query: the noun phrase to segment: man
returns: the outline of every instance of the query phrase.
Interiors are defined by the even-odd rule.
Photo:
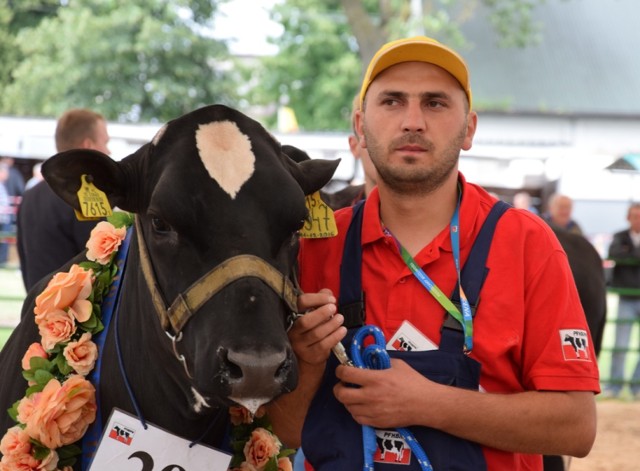
[[[611,285],[613,291],[618,292],[619,296],[615,343],[615,348],[612,356],[611,371],[610,375],[611,383],[605,390],[605,394],[610,397],[615,397],[619,396],[625,383],[624,375],[626,354],[628,349],[633,325],[640,320],[640,203],[634,203],[629,206],[627,215],[628,229],[615,233],[609,248],[609,258],[615,261]],[[634,370],[631,383],[631,393],[635,399],[640,399],[640,360]]]
[[[7,182],[9,178],[9,166],[1,160],[0,162],[0,267],[4,267],[9,258],[9,244],[6,240],[12,228],[11,223],[11,218],[13,214],[10,195],[7,189]]]
[[[582,230],[578,223],[571,218],[572,214],[573,201],[569,196],[556,193],[549,198],[548,205],[548,211],[542,216],[545,221],[553,227],[569,231],[570,232],[582,235]]]
[[[355,159],[360,161],[363,169],[364,177],[364,183],[356,185],[350,185],[336,192],[329,194],[324,194],[323,198],[331,208],[335,210],[352,205],[365,198],[376,184],[377,177],[375,168],[372,163],[367,150],[360,145],[359,138],[355,128],[355,116],[357,111],[360,107],[360,99],[359,94],[353,98],[351,119],[352,131],[348,138],[349,146],[352,154]]]
[[[27,291],[40,279],[58,268],[83,250],[96,221],[78,221],[72,208],[56,195],[46,182],[42,181],[25,192],[18,214],[17,241],[20,264],[24,284]],[[93,149],[109,155],[108,143],[109,139],[106,121],[102,115],[87,109],[71,109],[63,114],[58,120],[55,133],[56,149],[60,152],[76,148]]]
[[[359,276],[340,277],[340,270],[353,268],[352,258],[342,259],[354,208],[336,211],[337,238],[302,240],[300,260],[302,295],[298,302],[302,315],[289,332],[299,363],[299,386],[269,408],[276,432],[289,447],[301,444],[315,471],[334,469],[362,469],[363,460],[373,453],[377,469],[388,469],[380,461],[406,460],[412,442],[398,439],[398,428],[408,428],[416,436],[426,435],[435,439],[420,443],[436,469],[450,469],[452,459],[459,470],[542,470],[542,454],[585,456],[594,442],[596,426],[594,392],[599,392],[598,372],[584,315],[565,255],[549,227],[528,211],[508,209],[497,223],[486,262],[487,272],[472,326],[459,288],[456,262],[464,266],[477,234],[496,201],[479,186],[468,183],[458,171],[459,152],[470,148],[477,124],[466,65],[458,54],[430,38],[419,37],[395,41],[384,46],[372,59],[361,88],[361,109],[356,116],[356,129],[376,168],[379,180],[362,207],[362,228],[358,244],[362,257]],[[379,326],[388,342],[395,334],[407,332],[420,338],[416,351],[395,352],[404,359],[393,358],[389,369],[375,370],[335,365],[330,350],[347,335],[345,309],[336,303],[352,280],[361,281],[367,323]],[[472,371],[480,363],[479,391],[456,386],[466,370]],[[434,285],[444,293],[459,293],[463,316],[435,294]],[[439,370],[441,358],[461,367],[436,378],[428,369]],[[362,449],[364,431],[370,442],[369,426],[375,429],[377,451]],[[450,323],[446,313],[456,311],[463,323]],[[418,469],[413,448],[407,469]],[[456,340],[464,337],[456,356],[451,352]],[[426,290],[425,277],[433,282]]]

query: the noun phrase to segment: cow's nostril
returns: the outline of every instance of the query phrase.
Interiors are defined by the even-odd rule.
[[[289,351],[285,359],[276,370],[275,377],[276,381],[285,382],[289,375],[291,371],[292,365],[292,359],[291,354]]]
[[[242,378],[243,374],[241,366],[236,363],[229,358],[229,354],[227,349],[221,349],[219,352],[219,356],[221,357],[223,368],[226,370],[228,378],[238,380]]]

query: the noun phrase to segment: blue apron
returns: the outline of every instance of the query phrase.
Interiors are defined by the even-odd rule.
[[[303,427],[302,446],[306,458],[316,471],[363,470],[363,454],[362,427],[354,421],[348,411],[333,396],[333,387],[337,382],[335,372],[338,362],[332,354],[327,364],[322,383],[312,402]],[[442,327],[441,343],[438,350],[412,352],[389,350],[390,358],[400,358],[429,379],[442,384],[474,390],[478,390],[481,364],[463,353],[464,339],[462,326],[448,313]],[[343,342],[347,351],[356,330],[365,323],[365,301],[361,286],[361,264],[362,254],[360,237],[362,224],[363,202],[356,204],[346,237],[342,261],[339,312],[345,316],[345,326],[350,330]],[[408,427],[425,451],[435,471],[486,471],[486,465],[480,445],[428,427],[415,426]],[[463,288],[475,314],[481,288],[488,271],[485,265],[497,221],[510,206],[499,200],[491,210],[476,239],[461,275]],[[375,469],[381,471],[419,471],[420,467],[416,459],[412,459],[411,451],[393,430],[375,430],[378,449],[375,456]],[[451,299],[459,307],[459,290],[457,286]]]

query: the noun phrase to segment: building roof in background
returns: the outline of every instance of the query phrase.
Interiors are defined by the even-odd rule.
[[[640,0],[547,0],[534,9],[534,21],[541,26],[541,41],[525,49],[498,47],[498,36],[491,27],[486,8],[479,8],[475,19],[464,25],[463,30],[470,43],[468,48],[460,50],[469,64],[475,107],[480,110],[554,114],[583,115],[640,116],[640,28],[637,21],[640,16]]]

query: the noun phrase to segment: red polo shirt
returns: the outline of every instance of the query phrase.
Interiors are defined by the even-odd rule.
[[[487,261],[489,271],[480,295],[480,301],[474,321],[474,347],[471,356],[482,364],[481,385],[487,392],[503,393],[533,390],[588,391],[599,392],[599,377],[593,347],[589,337],[587,348],[578,355],[564,338],[575,331],[589,331],[565,253],[548,225],[539,217],[525,210],[509,209],[498,222]],[[389,340],[404,320],[408,320],[434,342],[439,343],[444,310],[406,266],[392,237],[385,235],[380,225],[378,192],[375,188],[365,203],[362,236],[362,284],[366,297],[366,323],[379,326]],[[300,254],[301,286],[304,292],[315,292],[327,287],[339,296],[339,270],[345,236],[351,219],[352,209],[346,208],[335,213],[339,234],[332,239],[303,239]],[[466,182],[460,174],[463,194],[460,210],[460,254],[462,265],[467,258],[473,242],[495,199],[480,187]],[[416,256],[415,260],[439,288],[448,295],[454,290],[457,279],[448,226]],[[488,469],[533,470],[542,468],[540,456],[516,454],[485,448]]]

